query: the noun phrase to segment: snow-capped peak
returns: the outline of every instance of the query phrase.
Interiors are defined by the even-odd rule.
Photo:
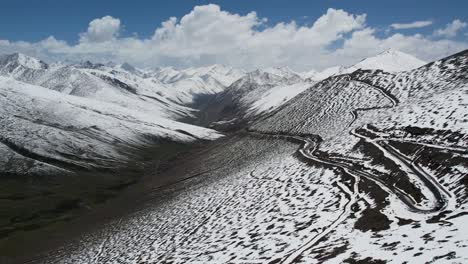
[[[427,63],[409,54],[393,49],[389,49],[383,52],[382,52],[375,56],[364,59],[358,63],[348,68],[352,70],[363,69],[380,69],[389,72],[397,72],[406,71],[420,67]]]
[[[209,73],[214,74],[212,73],[219,74],[223,74],[231,70],[231,68],[227,66],[220,64],[215,64],[208,66],[196,67],[192,67],[182,70],[185,73],[192,76],[198,75],[204,75]]]
[[[12,54],[4,55],[0,57],[0,63],[3,67],[7,66],[7,65],[11,67],[12,66],[16,67],[18,66],[22,66],[26,68],[37,70],[43,69],[47,69],[48,65],[44,62],[40,60],[26,55],[21,53],[14,53]]]
[[[299,75],[287,68],[268,68],[264,69],[259,69],[246,73],[245,76],[236,81],[233,85],[238,86],[245,86],[245,83],[260,85],[270,85],[289,84],[298,82],[303,79]]]
[[[409,54],[393,49],[389,49],[380,53],[375,56],[366,58],[355,64],[349,67],[339,66],[330,67],[320,72],[316,72],[312,71],[302,74],[303,78],[308,78],[317,81],[325,79],[332,76],[351,73],[359,69],[368,70],[382,70],[388,72],[398,72],[411,70],[422,66],[427,63]]]
[[[283,76],[279,74],[276,73],[272,73],[271,71],[260,69],[256,69],[256,70],[249,72],[248,72],[244,78],[247,79],[254,81],[253,80],[258,83],[262,83],[266,81],[269,82],[273,81],[274,82],[281,79]]]
[[[163,67],[159,68],[156,68],[154,72],[149,73],[148,75],[157,79],[163,83],[170,84],[168,83],[173,83],[179,81],[188,77],[184,72],[178,70],[173,68],[174,67]]]

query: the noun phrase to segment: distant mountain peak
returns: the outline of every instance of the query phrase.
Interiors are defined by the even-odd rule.
[[[280,83],[284,84],[288,84],[300,81],[302,79],[299,75],[288,68],[284,67],[278,68],[270,67],[263,69],[257,69],[253,71],[246,73],[244,77],[241,78],[237,81],[240,83],[254,83],[258,85],[269,85],[280,84]]]
[[[298,73],[297,73],[291,69],[287,66],[278,66],[274,67],[269,67],[262,70],[265,72],[266,72],[282,76],[287,75],[298,75]]]
[[[48,65],[44,62],[36,58],[26,55],[22,53],[17,52],[15,53],[9,54],[1,56],[0,57],[0,64],[4,66],[8,65],[11,67],[15,67],[22,66],[26,68],[37,70],[46,69],[48,68]]]
[[[91,69],[98,69],[105,66],[104,64],[100,63],[94,63],[88,60],[82,62],[77,65],[76,66],[80,68]]]
[[[210,69],[217,70],[229,70],[232,68],[228,66],[223,64],[214,64],[208,67],[212,68]]]
[[[409,54],[400,51],[395,49],[389,49],[380,53],[375,56],[363,59],[358,63],[348,68],[352,70],[361,69],[380,69],[389,72],[398,72],[405,71],[417,68],[422,66],[427,63]]]
[[[132,73],[136,72],[136,68],[132,65],[126,62],[124,62],[121,66],[121,68],[127,71]]]
[[[382,70],[388,72],[399,72],[406,71],[421,67],[427,63],[409,54],[400,51],[396,49],[391,48],[377,54],[377,55],[363,59],[359,62],[349,67],[339,66],[334,66],[319,72],[310,71],[302,74],[305,78],[317,81],[325,79],[331,76],[345,74],[353,72],[359,69],[368,70]]]

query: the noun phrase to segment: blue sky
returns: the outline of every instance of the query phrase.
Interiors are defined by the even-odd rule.
[[[425,60],[431,60],[465,48],[468,39],[466,23],[468,19],[468,1],[428,1],[402,0],[386,1],[356,0],[288,1],[284,0],[252,1],[243,0],[201,1],[182,0],[164,1],[141,0],[137,1],[41,0],[0,0],[1,11],[0,22],[0,39],[9,42],[0,47],[0,52],[20,51],[49,60],[65,59],[74,60],[83,59],[129,61],[142,66],[154,65],[194,66],[217,62],[239,66],[278,66],[284,64],[294,64],[300,48],[321,50],[321,53],[309,54],[311,60],[318,57],[317,62],[308,63],[304,61],[291,66],[298,68],[321,68],[335,64],[346,64],[386,48],[396,48],[412,54]],[[173,44],[168,42],[163,50],[163,40],[154,41],[150,47],[158,50],[147,56],[135,53],[129,48],[129,39],[140,40],[140,44],[133,40],[132,45],[136,49],[149,44],[144,42],[154,36],[155,30],[162,27],[161,23],[174,16],[178,19],[176,24],[180,23],[180,19],[193,11],[195,6],[205,6],[211,2],[221,9],[216,13],[225,12],[233,16],[247,17],[250,12],[256,11],[255,19],[263,22],[250,24],[250,34],[274,28],[279,23],[289,24],[294,20],[296,29],[291,29],[298,42],[273,46],[265,42],[276,55],[267,60],[248,61],[244,57],[242,62],[229,54],[234,50],[243,50],[258,44],[259,39],[270,41],[268,37],[255,37],[250,44],[239,47],[231,47],[221,51],[216,47],[208,47],[204,52],[202,44],[220,40],[220,35],[211,36],[205,31],[206,39],[199,40],[199,46],[185,46],[179,48],[187,51],[186,57],[168,52],[167,45],[177,46],[181,39],[192,42],[189,36],[194,29],[187,26],[183,33],[174,33],[168,37],[174,40]],[[328,13],[330,9],[343,11],[350,16],[366,15],[364,20],[354,27],[337,29],[336,34],[319,43],[307,45],[307,41],[318,32],[311,32],[308,36],[302,35],[300,27],[311,28],[320,17],[333,14]],[[80,34],[89,30],[89,22],[107,15],[118,21],[118,26],[105,44],[91,45],[91,37],[86,44]],[[367,36],[362,41],[369,41],[369,35],[379,40],[369,52],[365,53],[366,47],[357,46],[358,39],[352,37],[354,33],[361,32]],[[413,46],[424,43],[429,46],[433,44],[434,53],[429,50],[419,51]],[[402,26],[390,26],[394,24],[410,24],[419,23],[420,27]],[[276,41],[282,34],[264,34]],[[40,42],[52,36],[55,44]],[[447,33],[451,22],[457,32]],[[219,16],[212,16],[213,23],[223,18]],[[205,20],[201,25],[196,23],[200,28],[208,27]],[[247,50],[242,52],[243,57],[251,56]],[[144,61],[143,57],[150,57],[152,62]],[[227,45],[228,42],[219,41],[218,45]],[[342,46],[347,42],[351,43],[348,48]],[[398,41],[400,34],[405,38]],[[223,36],[235,42],[230,36]],[[405,45],[396,43],[408,41]],[[121,53],[116,55],[116,48]],[[187,34],[182,37],[176,34]],[[228,33],[230,28],[224,28]]]
[[[45,38],[51,35],[72,42],[78,41],[77,33],[86,29],[87,25],[92,19],[108,15],[119,18],[125,25],[125,34],[131,34],[136,33],[143,37],[150,36],[160,23],[172,16],[181,17],[192,10],[193,6],[214,3],[218,4],[224,10],[236,13],[245,14],[251,11],[256,11],[259,17],[268,17],[269,24],[294,20],[300,23],[311,23],[329,8],[343,9],[349,12],[357,14],[364,13],[368,14],[368,23],[376,27],[384,28],[393,23],[406,23],[419,20],[432,20],[435,26],[445,24],[456,18],[468,21],[468,1],[402,0],[383,1],[367,0],[322,0],[318,1],[302,0],[298,1],[272,0],[255,1],[249,0],[200,1],[184,0],[160,1],[145,0],[129,1],[101,0],[97,1],[89,0],[1,0],[0,33],[0,39],[35,41]],[[423,33],[430,32],[430,27],[417,31]]]

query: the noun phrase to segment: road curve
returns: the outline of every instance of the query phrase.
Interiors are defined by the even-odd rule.
[[[446,209],[452,200],[452,195],[432,176],[427,173],[418,165],[411,161],[392,147],[387,144],[381,138],[373,139],[369,138],[353,130],[351,134],[368,142],[376,147],[383,152],[385,156],[401,165],[418,177],[433,194],[436,199],[431,204],[434,206],[428,208],[419,205],[413,197],[397,187],[390,185],[377,176],[363,170],[355,168],[351,165],[326,158],[318,156],[317,153],[320,143],[318,137],[265,133],[253,131],[248,132],[260,135],[291,139],[304,143],[298,151],[305,158],[324,165],[339,168],[356,180],[349,200],[344,207],[343,211],[337,219],[333,221],[331,225],[315,236],[306,241],[302,246],[287,255],[281,263],[293,263],[307,250],[314,246],[324,237],[336,228],[336,226],[345,220],[350,213],[350,209],[353,204],[359,200],[360,194],[358,188],[358,184],[361,178],[371,180],[388,193],[396,195],[411,212],[422,214],[436,214]],[[344,184],[342,187],[347,188]]]

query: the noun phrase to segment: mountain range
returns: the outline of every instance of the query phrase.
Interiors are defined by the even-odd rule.
[[[424,63],[409,55],[390,50],[337,72],[328,69],[313,76],[296,73],[287,67],[261,69],[249,72],[219,65],[179,70],[169,67],[147,70],[138,69],[129,64],[95,64],[89,61],[71,65],[59,63],[50,65],[38,59],[17,53],[0,57],[0,81],[4,96],[2,119],[2,141],[11,147],[2,146],[3,157],[15,157],[22,162],[23,157],[12,149],[19,148],[31,153],[25,159],[30,160],[32,156],[37,155],[76,165],[89,166],[94,155],[107,157],[118,162],[125,158],[115,152],[115,145],[127,146],[147,143],[147,137],[158,137],[179,141],[190,141],[196,139],[213,139],[220,136],[219,132],[179,122],[187,119],[189,123],[215,127],[220,124],[233,124],[255,119],[272,111],[319,80],[344,72],[388,65],[394,72],[399,66],[403,69],[420,66]],[[21,166],[21,172],[14,166],[8,166],[12,173],[35,172]],[[85,145],[100,146],[98,151],[94,148],[86,150]],[[82,153],[90,151],[85,160],[81,161]],[[51,169],[47,163],[41,162],[41,168]],[[24,137],[30,137],[26,145]],[[66,146],[62,145],[65,141],[70,143]]]
[[[145,182],[149,203],[137,212],[115,220],[98,231],[89,232],[64,250],[56,250],[43,256],[44,263],[137,262],[262,263],[366,263],[445,261],[468,261],[465,249],[468,239],[465,221],[468,200],[468,50],[428,63],[396,50],[388,50],[350,66],[337,66],[320,71],[296,72],[286,67],[258,69],[247,71],[222,65],[183,69],[168,67],[153,69],[139,69],[129,64],[63,63],[48,64],[40,60],[17,53],[0,57],[0,162],[9,184],[18,178],[24,182],[41,179],[46,187],[55,182],[85,174],[107,179],[129,168],[141,174],[150,166],[164,164],[149,177],[167,179],[166,185]],[[50,212],[44,209],[33,215],[23,212],[3,224],[2,230],[7,238],[39,218],[50,225]],[[162,148],[190,147],[167,160],[151,158],[152,155],[169,156]],[[85,207],[85,199],[81,199],[76,207]],[[133,175],[129,178],[137,182],[141,178]]]

